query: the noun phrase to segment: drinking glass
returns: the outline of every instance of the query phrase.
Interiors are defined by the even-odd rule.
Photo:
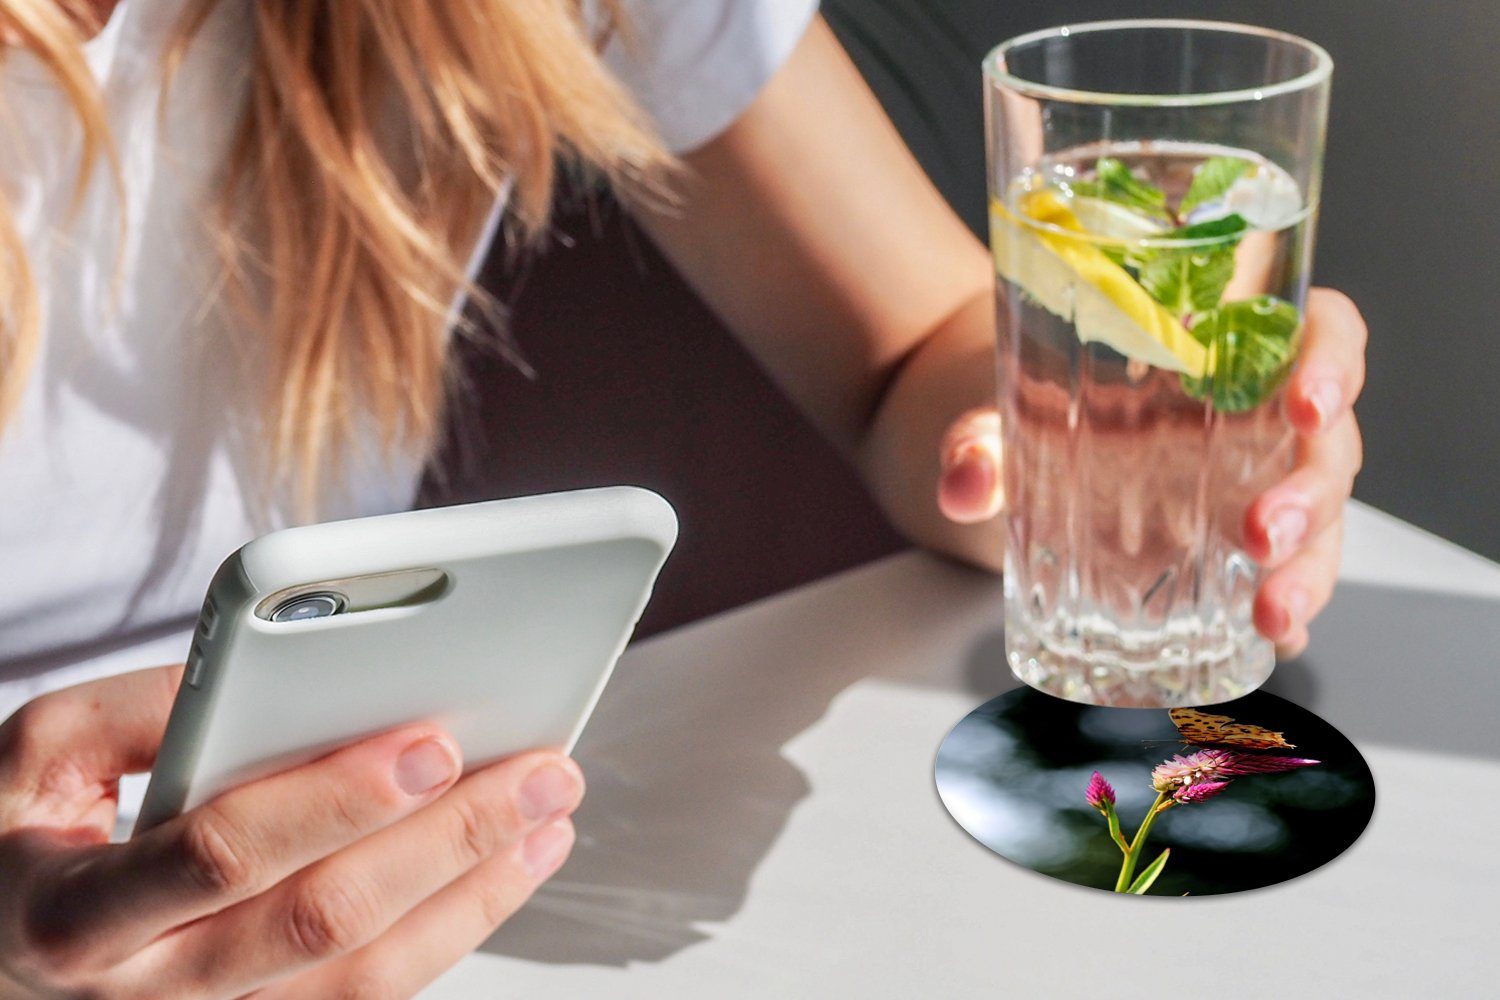
[[[1038,689],[1075,701],[1119,706],[1175,706],[1225,701],[1259,687],[1274,667],[1274,648],[1254,632],[1251,608],[1261,570],[1243,549],[1243,523],[1251,500],[1290,471],[1296,441],[1283,412],[1283,385],[1302,341],[1332,65],[1325,50],[1298,37],[1254,27],[1207,21],[1144,20],[1091,23],[1036,32],[1000,44],[984,61],[991,235],[998,292],[1000,404],[1006,514],[1005,612],[1007,657],[1015,675]]]

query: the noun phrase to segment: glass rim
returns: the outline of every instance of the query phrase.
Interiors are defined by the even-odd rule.
[[[1327,81],[1333,69],[1333,59],[1322,46],[1298,35],[1273,29],[1232,22],[1200,19],[1156,18],[1152,19],[1115,19],[1058,26],[1025,33],[1002,42],[988,53],[982,62],[985,78],[1025,96],[1073,103],[1113,106],[1169,107],[1206,106],[1262,100],[1311,88]],[[1142,29],[1193,29],[1257,37],[1290,43],[1310,53],[1314,61],[1311,70],[1290,79],[1256,87],[1188,94],[1135,94],[1071,89],[1025,79],[998,68],[1003,56],[1019,47],[1054,38],[1065,38],[1084,33]]]

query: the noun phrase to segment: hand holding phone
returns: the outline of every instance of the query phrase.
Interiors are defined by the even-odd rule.
[[[463,765],[453,737],[430,725],[402,726],[290,770],[242,785],[123,844],[108,844],[116,779],[150,765],[183,668],[170,666],[116,676],[51,693],[25,705],[0,730],[0,997],[231,997],[244,996],[347,996],[359,982],[378,981],[390,995],[411,995],[482,941],[564,861],[574,839],[569,815],[583,792],[577,766],[557,752],[525,753],[459,778]]]
[[[403,621],[444,593],[503,579],[533,600],[512,601],[550,620],[581,620],[594,643],[562,642],[575,655],[522,662],[516,638],[534,633],[490,627],[490,644],[469,634],[458,657],[432,649],[434,701],[449,710],[425,713],[417,698],[393,713],[390,698],[299,679],[320,677],[316,669],[262,675],[250,666],[267,636],[252,622],[247,646],[219,619],[202,623],[194,644],[198,686],[182,685],[183,668],[161,668],[100,680],[38,698],[0,727],[0,884],[12,889],[0,894],[0,997],[87,993],[115,996],[325,996],[371,981],[397,995],[414,993],[493,932],[568,855],[583,781],[576,765],[555,750],[521,752],[476,770],[468,746],[503,757],[508,738],[487,726],[472,727],[466,742],[430,715],[468,722],[485,715],[453,708],[455,692],[520,718],[501,696],[507,685],[544,671],[520,704],[552,708],[530,718],[528,734],[548,733],[559,747],[575,738],[670,546],[676,524],[664,502],[642,491],[608,490],[433,512],[313,529],[295,529],[238,553],[220,574],[241,574],[233,588],[210,591],[213,611],[308,631],[269,630],[271,637],[315,636],[320,619],[392,609],[349,628],[372,653],[361,675],[368,688],[393,675],[401,693],[417,690],[398,655],[373,643],[370,623]],[[107,844],[118,776],[142,770],[157,757],[158,816],[125,844]],[[295,704],[289,728],[272,711],[261,739],[235,715],[227,691],[267,705],[278,677]],[[485,666],[484,649],[505,654],[476,689],[443,665]],[[175,749],[157,748],[173,697]],[[317,667],[302,641],[287,644],[298,667]],[[333,601],[313,600],[331,580],[347,587]],[[409,586],[436,567],[443,585]],[[349,540],[374,534],[374,542],[350,554]],[[373,729],[378,732],[349,742],[340,732]]]
[[[677,533],[675,515],[664,500],[645,489],[613,487],[410,512],[288,529],[253,541],[225,561],[209,589],[179,692],[136,829],[143,831],[229,788],[315,758],[349,742],[401,724],[426,721],[452,732],[472,766],[490,762],[529,748],[571,749],[632,630]]]

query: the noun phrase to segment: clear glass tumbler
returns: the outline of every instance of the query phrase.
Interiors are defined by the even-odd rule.
[[[1300,347],[1323,154],[1331,60],[1320,46],[1279,32],[1219,22],[1157,20],[1090,23],[1027,34],[1000,45],[985,61],[991,236],[998,291],[1000,401],[1006,505],[1006,648],[1013,672],[1034,687],[1071,700],[1121,706],[1174,706],[1227,701],[1261,685],[1274,667],[1273,647],[1255,634],[1250,612],[1260,570],[1242,549],[1243,523],[1250,500],[1289,471],[1295,441],[1282,409],[1282,386]]]

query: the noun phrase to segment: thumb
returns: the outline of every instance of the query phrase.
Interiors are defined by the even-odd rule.
[[[183,670],[181,664],[142,670],[88,682],[43,695],[23,706],[0,727],[0,759],[15,756],[13,762],[26,771],[32,763],[66,760],[83,779],[108,782],[122,775],[149,770],[154,762]]]
[[[1001,478],[999,416],[995,408],[980,408],[963,413],[949,428],[940,447],[941,472],[938,489],[938,506],[950,520],[963,524],[985,521],[999,513],[1003,503],[1003,483]]]

